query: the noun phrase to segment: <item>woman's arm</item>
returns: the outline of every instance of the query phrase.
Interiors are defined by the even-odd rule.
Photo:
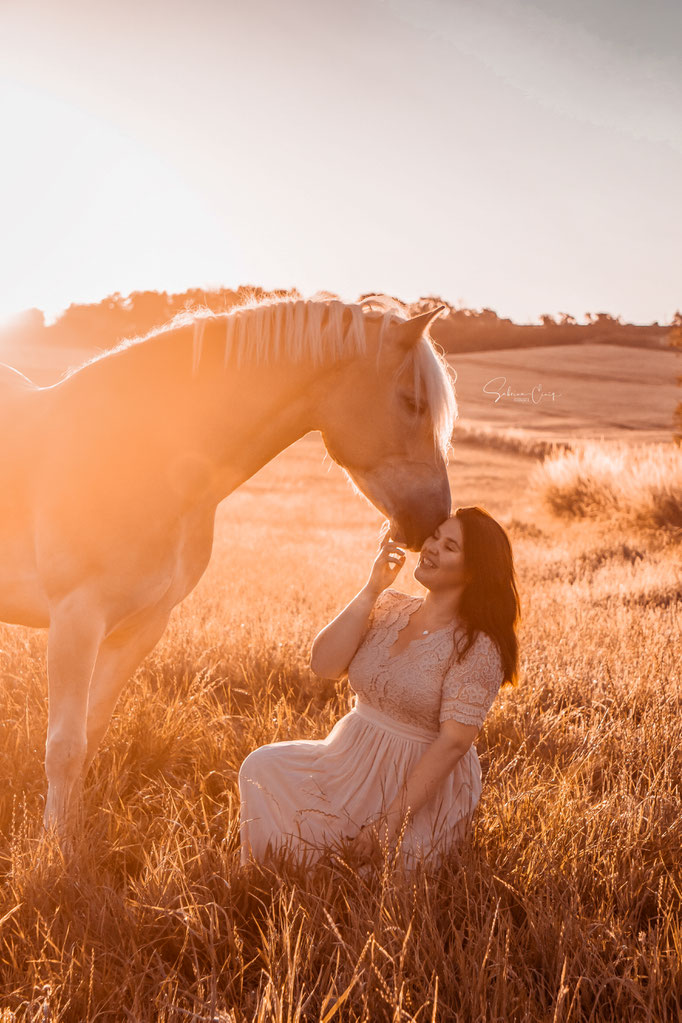
[[[381,591],[374,591],[365,586],[332,622],[327,625],[315,638],[312,648],[310,666],[315,674],[323,678],[339,678],[343,676],[363,637],[372,610]]]
[[[344,675],[364,635],[371,612],[380,594],[395,578],[405,559],[405,553],[396,543],[390,540],[388,532],[384,528],[378,552],[367,583],[337,617],[320,632],[313,642],[310,666],[315,675],[325,678],[339,678]]]

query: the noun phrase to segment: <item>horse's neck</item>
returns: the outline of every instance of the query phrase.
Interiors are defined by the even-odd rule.
[[[307,364],[275,363],[262,366],[236,366],[234,360],[224,367],[224,325],[207,323],[198,371],[193,373],[193,333],[191,327],[156,337],[86,366],[71,378],[71,398],[65,393],[62,400],[97,407],[99,418],[121,437],[121,443],[131,449],[154,445],[155,464],[182,456],[211,466],[212,492],[219,501],[287,447],[316,426],[313,408],[319,380],[326,372]]]
[[[312,397],[316,389],[316,374],[301,367],[284,366],[280,364],[256,368],[244,367],[238,370],[228,370],[223,378],[218,402],[213,405],[203,436],[207,451],[214,463],[222,467],[223,477],[221,488],[224,495],[249,478],[278,454],[316,426]]]

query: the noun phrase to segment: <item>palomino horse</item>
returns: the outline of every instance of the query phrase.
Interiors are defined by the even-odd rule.
[[[407,320],[385,302],[265,301],[222,313],[184,313],[166,326],[91,359],[51,386],[39,387],[13,369],[0,365],[0,424],[4,440],[0,456],[0,621],[48,629],[49,710],[45,767],[49,786],[44,821],[64,833],[83,777],[107,727],[122,686],[161,637],[173,607],[195,587],[210,561],[216,505],[286,447],[311,430],[321,431],[328,452],[392,524],[392,532],[415,550],[451,509],[445,460],[457,411],[451,376],[424,332],[438,309]]]

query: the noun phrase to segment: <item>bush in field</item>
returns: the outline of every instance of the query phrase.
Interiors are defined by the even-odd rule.
[[[546,440],[533,434],[529,431],[521,428],[510,427],[504,428],[489,426],[470,420],[459,418],[455,426],[454,439],[455,446],[458,440],[469,440],[497,450],[526,455],[532,457],[541,458],[560,450],[572,450],[573,443],[556,440]]]
[[[682,450],[676,444],[660,443],[635,447],[622,442],[587,441],[571,450],[552,454],[533,470],[530,482],[546,505],[558,516],[610,519],[643,527],[682,528]]]

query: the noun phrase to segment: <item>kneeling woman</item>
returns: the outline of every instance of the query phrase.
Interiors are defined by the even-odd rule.
[[[317,635],[312,648],[311,669],[322,678],[347,678],[355,696],[353,707],[324,739],[275,742],[258,748],[245,759],[239,771],[241,862],[266,859],[268,851],[289,847],[311,864],[331,849],[368,858],[379,848],[378,841],[394,843],[402,833],[400,848],[407,867],[422,859],[434,865],[464,834],[481,795],[481,768],[473,742],[502,684],[517,683],[519,602],[511,546],[505,530],[480,506],[460,508],[425,541],[413,576],[427,589],[425,597],[413,597],[390,587],[406,556],[384,529],[379,550],[367,583],[339,615]]]

